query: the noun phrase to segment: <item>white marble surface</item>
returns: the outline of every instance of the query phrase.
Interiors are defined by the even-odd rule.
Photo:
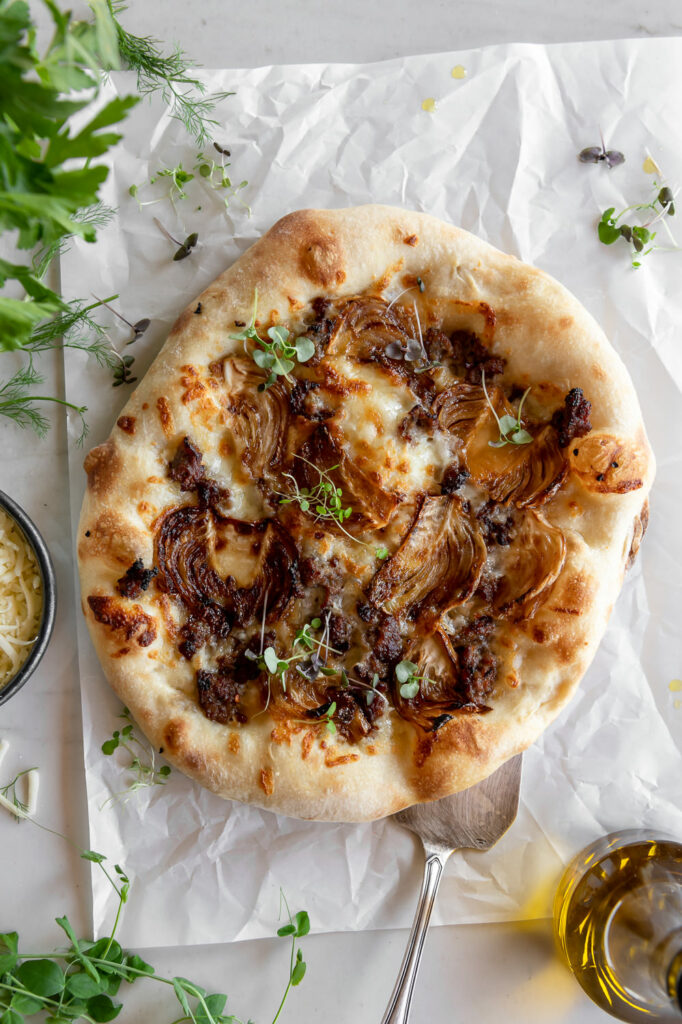
[[[279,62],[374,60],[399,55],[514,41],[558,42],[567,40],[680,34],[682,14],[678,0],[663,0],[645,5],[637,0],[610,0],[597,6],[584,0],[449,3],[444,0],[376,0],[371,6],[360,0],[333,3],[310,0],[257,0],[242,4],[205,0],[199,5],[180,0],[132,0],[125,21],[133,31],[178,40],[205,66],[250,66]],[[24,503],[46,537],[56,563],[59,585],[58,621],[49,655],[23,692],[0,709],[0,734],[13,744],[2,768],[2,778],[34,763],[41,766],[40,819],[87,844],[76,655],[67,484],[65,431],[60,423],[44,443],[0,423],[0,486]],[[522,925],[438,928],[429,937],[412,1016],[414,1023],[468,1020],[514,1024],[598,1024],[609,1018],[593,1007],[554,955],[548,921]],[[19,928],[25,948],[49,950],[61,942],[53,917],[67,912],[79,933],[88,929],[89,889],[86,864],[62,841],[4,817],[0,820],[1,930]],[[401,957],[406,933],[394,932],[310,936],[304,943],[309,976],[291,998],[282,1020],[348,1022],[379,1021]],[[159,973],[182,975],[229,994],[228,1009],[246,1019],[249,1015],[261,1024],[271,1020],[287,975],[287,950],[282,940],[264,940],[230,945],[148,952]],[[129,1024],[161,1024],[178,1016],[171,991],[144,981],[127,993],[121,1019]],[[41,456],[29,475],[22,460],[28,451]],[[60,371],[56,362],[51,369],[58,387]]]

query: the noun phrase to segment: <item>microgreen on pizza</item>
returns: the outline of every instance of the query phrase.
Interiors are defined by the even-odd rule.
[[[418,676],[418,664],[405,659],[398,663],[395,668],[395,674],[397,682],[401,684],[399,691],[401,696],[405,699],[412,699],[417,696],[420,690],[421,682],[430,681],[428,676]]]
[[[301,455],[295,456],[318,473],[318,481],[312,487],[300,487],[295,477],[286,471],[283,475],[290,481],[292,491],[290,495],[280,493],[280,505],[297,504],[302,511],[315,517],[315,521],[333,521],[349,539],[365,547],[370,547],[370,545],[349,533],[342,524],[352,516],[353,510],[350,505],[345,505],[343,498],[343,489],[336,485],[330,474],[340,468],[338,464],[323,470]],[[387,546],[379,546],[374,552],[377,559],[384,560],[390,556]]]
[[[259,368],[269,371],[266,380],[257,387],[259,391],[268,390],[281,376],[291,383],[293,379],[289,376],[297,363],[306,363],[315,353],[314,341],[302,335],[292,341],[292,334],[282,325],[271,326],[266,332],[269,340],[262,339],[256,327],[258,300],[258,290],[254,290],[254,304],[250,323],[242,330],[230,335],[231,339],[243,341],[245,349]],[[250,340],[254,346],[249,353],[246,344]]]
[[[482,385],[486,400],[499,428],[499,437],[496,441],[488,441],[489,447],[500,448],[508,444],[514,444],[519,445],[531,443],[533,439],[532,435],[524,429],[521,414],[524,402],[531,388],[527,388],[520,401],[516,416],[508,414],[499,417],[489,396],[485,380],[485,371],[482,371]]]

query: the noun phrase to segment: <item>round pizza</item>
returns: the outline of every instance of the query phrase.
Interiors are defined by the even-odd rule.
[[[342,210],[303,210],[284,217],[184,311],[104,443],[89,452],[78,547],[84,614],[107,678],[149,738],[171,763],[219,795],[301,818],[354,821],[371,819],[469,787],[533,742],[569,700],[594,654],[645,528],[654,464],[631,379],[601,330],[575,298],[553,279],[467,233],[426,215],[376,205]]]

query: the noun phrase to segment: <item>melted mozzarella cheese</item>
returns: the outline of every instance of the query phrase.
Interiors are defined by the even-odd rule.
[[[414,440],[408,441],[400,436],[399,426],[417,401],[413,393],[407,386],[392,379],[379,367],[368,364],[358,364],[343,358],[337,366],[345,378],[365,384],[364,390],[345,396],[340,426],[355,459],[365,463],[363,467],[377,472],[387,489],[411,494],[431,489],[434,480],[440,480],[444,469],[452,460],[452,438],[438,432],[433,438],[418,430],[414,431]]]
[[[14,676],[28,655],[37,635],[42,607],[42,591],[40,577],[33,553],[17,526],[7,513],[0,510],[0,689]]]

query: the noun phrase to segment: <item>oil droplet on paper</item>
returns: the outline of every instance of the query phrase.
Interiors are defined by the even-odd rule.
[[[467,75],[467,70],[463,65],[459,64],[452,68],[451,73],[452,78],[457,79],[464,79]]]
[[[677,698],[674,702],[674,707],[677,711],[678,710],[682,707],[682,700],[678,699]]]
[[[425,99],[422,103],[422,109],[427,112],[434,113],[436,109],[436,101],[434,97],[430,97]]]
[[[655,162],[651,156],[647,156],[643,163],[642,168],[645,173],[650,174],[661,174],[660,170]]]
[[[669,685],[669,690],[673,692],[682,692],[682,679],[673,679]]]

